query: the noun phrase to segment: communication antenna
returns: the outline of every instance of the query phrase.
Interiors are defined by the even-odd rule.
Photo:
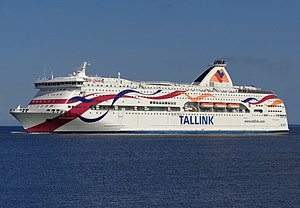
[[[44,70],[43,79],[46,79],[46,64],[44,62]]]

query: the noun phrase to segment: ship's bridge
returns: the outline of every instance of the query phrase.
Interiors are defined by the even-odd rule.
[[[70,88],[82,87],[84,82],[84,79],[82,78],[62,78],[58,77],[58,78],[47,80],[38,80],[34,82],[34,84],[37,89],[48,88],[55,88],[59,87]]]
[[[196,85],[206,87],[233,87],[233,84],[231,79],[225,67],[226,67],[227,63],[226,65],[225,61],[217,60],[213,62],[215,63],[209,65],[210,67],[199,76],[196,78],[192,84],[192,85]]]
[[[90,64],[87,62],[83,62],[81,66],[75,71],[73,73],[66,77],[59,77],[48,79],[42,78],[44,79],[40,79],[34,82],[34,84],[37,89],[48,88],[55,88],[59,87],[70,88],[82,87],[85,80],[86,81],[88,78],[85,73],[87,66]]]

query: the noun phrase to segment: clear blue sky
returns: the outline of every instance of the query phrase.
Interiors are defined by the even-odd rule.
[[[300,100],[299,92],[300,86],[299,76],[300,46],[300,1],[256,0],[249,1],[235,0],[194,0],[88,0],[84,1],[66,0],[37,1],[25,0],[1,0],[0,5],[0,66],[1,70],[0,83],[0,125],[18,125],[17,121],[9,114],[9,109],[18,105],[26,106],[37,91],[33,88],[33,83],[36,78],[43,75],[45,64],[48,77],[53,70],[55,76],[67,75],[84,60],[89,60],[92,65],[87,73],[105,76],[117,76],[117,72],[121,71],[122,77],[135,80],[162,80],[189,83],[206,68],[209,63],[218,58],[223,58],[229,62],[227,68],[235,85],[252,85],[273,90],[284,100],[288,110],[288,117],[291,124],[300,124],[299,104]]]

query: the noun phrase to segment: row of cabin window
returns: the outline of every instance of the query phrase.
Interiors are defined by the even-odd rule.
[[[64,91],[67,89],[61,88],[56,88],[52,89],[42,89],[39,91]]]
[[[58,94],[51,93],[50,94],[46,94],[40,95],[38,96],[46,96],[44,97],[51,96],[62,96],[62,93],[56,93]]]
[[[54,86],[69,85],[81,85],[84,83],[82,82],[52,82],[48,83],[35,83],[36,88],[37,87],[42,86]]]
[[[119,85],[105,84],[107,85],[91,84],[89,83],[85,85],[87,86],[96,87],[111,87],[118,88],[116,87],[122,88],[126,88],[124,87],[131,88],[138,88],[154,89],[158,89],[173,90],[177,90],[179,89],[189,91],[199,91],[204,92],[208,90],[206,89],[198,89],[194,88],[190,89],[191,88],[185,88],[183,85],[182,87],[178,86],[177,88],[171,87],[173,88],[168,87],[160,86],[153,87],[141,85],[142,84],[134,85]],[[236,93],[236,91],[231,91],[231,93]]]
[[[167,115],[180,116],[178,115],[187,116],[195,116],[195,114],[187,113],[181,114],[183,113],[174,113],[170,112],[166,113],[163,113],[159,112],[161,113],[145,112],[127,112],[124,114],[133,115]],[[235,114],[225,113],[227,114],[223,113],[225,114],[201,114],[201,116],[231,116],[240,117],[244,115],[242,114]],[[99,112],[94,112],[96,114],[100,114],[100,115],[103,113]],[[113,111],[112,114],[115,114]],[[89,113],[92,114],[92,112]]]
[[[161,106],[157,107],[149,106],[91,106],[90,109],[93,110],[111,110],[122,111],[123,109],[126,111],[167,111],[181,111],[181,108],[179,107],[165,107]],[[250,111],[248,110],[241,110],[241,109],[238,111],[234,109],[229,111],[223,111],[221,108],[220,110],[216,110],[212,111],[213,110],[206,110],[196,111],[193,113],[204,112],[224,112],[233,114],[234,113],[250,113]],[[70,108],[81,108],[81,106],[67,106]],[[187,112],[186,110],[185,112]]]
[[[102,92],[100,91],[106,92],[104,91],[109,92],[119,92],[119,90],[105,89],[106,90],[94,89],[88,89],[88,91],[97,91]],[[244,97],[244,95],[228,94],[229,95],[225,94],[214,94],[214,96],[223,96],[240,97]],[[222,98],[219,99],[222,100],[227,100],[236,101],[240,101],[242,100],[238,99]],[[152,91],[153,92],[149,91],[141,91],[141,93],[155,93]],[[189,93],[189,95],[200,95],[199,93]],[[171,92],[169,92],[162,92],[162,94],[167,94]],[[189,99],[187,98],[175,98],[178,99]],[[206,99],[209,100],[213,100],[215,99],[209,98]],[[260,95],[258,95],[258,97],[263,97]],[[203,94],[201,95],[206,95],[207,94]]]
[[[46,107],[44,108],[50,107],[51,108],[55,105],[33,105],[29,108],[43,108]]]
[[[226,101],[241,101],[241,99],[235,99],[225,98],[221,98],[217,100],[214,98],[207,98],[203,101],[207,100]],[[182,99],[187,100],[190,98],[184,97],[175,97],[171,99]],[[115,92],[113,91],[119,92],[116,90],[105,90],[109,92]],[[95,90],[91,90],[89,91],[93,91]],[[173,104],[176,105],[176,104],[177,103]],[[141,92],[144,93],[146,92]],[[136,97],[138,96],[133,96]],[[154,102],[153,104],[155,104]]]
[[[150,101],[150,104],[163,104],[172,105],[176,105],[176,102],[171,102],[157,101]]]

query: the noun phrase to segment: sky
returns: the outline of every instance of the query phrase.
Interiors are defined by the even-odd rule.
[[[64,76],[69,74],[85,60],[89,61],[91,65],[86,74],[115,77],[119,71],[122,78],[134,80],[157,80],[170,81],[182,83],[190,83],[216,59],[222,59],[228,62],[227,68],[234,85],[253,85],[268,90],[273,90],[278,96],[284,100],[288,113],[289,124],[300,124],[300,115],[298,106],[300,102],[298,91],[300,87],[299,75],[300,47],[300,1],[278,0],[250,0],[140,0],[35,0],[0,0],[0,7],[0,96],[0,126],[7,125],[20,125],[9,113],[9,109],[20,104],[25,108],[37,91],[33,85],[34,81],[45,74],[50,78],[52,70],[55,76]]]

